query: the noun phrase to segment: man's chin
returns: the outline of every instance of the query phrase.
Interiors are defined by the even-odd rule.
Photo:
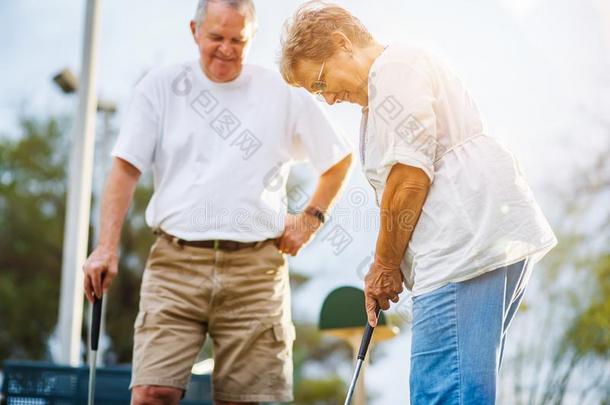
[[[234,80],[239,75],[239,71],[236,69],[232,69],[230,70],[214,71],[210,72],[212,77],[211,78],[213,81],[218,82],[228,82]]]
[[[236,79],[241,69],[237,67],[233,66],[217,66],[211,65],[205,72],[206,76],[211,80],[218,83],[229,82]]]

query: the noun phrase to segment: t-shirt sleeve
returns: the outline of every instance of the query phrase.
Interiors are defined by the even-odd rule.
[[[292,89],[292,116],[293,124],[291,157],[296,160],[309,160],[319,173],[325,172],[352,152],[352,146],[344,134],[331,123],[329,119],[316,100],[303,89]]]
[[[399,163],[419,168],[423,170],[432,182],[434,178],[434,163],[436,156],[437,137],[436,128],[436,118],[434,108],[434,86],[431,72],[411,66],[405,63],[391,62],[381,66],[375,71],[370,91],[375,92],[369,107],[369,120],[372,124],[373,142],[377,143],[382,155],[379,170],[388,173],[393,165]]]
[[[140,81],[134,89],[127,109],[124,115],[120,131],[111,155],[125,160],[133,165],[142,173],[150,168],[154,160],[155,149],[160,130],[160,103],[154,80],[149,75]]]

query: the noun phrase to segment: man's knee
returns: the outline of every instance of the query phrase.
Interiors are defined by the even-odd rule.
[[[131,405],[171,405],[178,404],[182,395],[182,390],[174,387],[154,386],[135,386],[132,390],[132,398]]]

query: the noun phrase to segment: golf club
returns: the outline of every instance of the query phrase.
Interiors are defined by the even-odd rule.
[[[95,387],[97,353],[99,340],[103,295],[100,298],[94,297],[91,325],[90,358],[89,389],[88,387],[88,405],[94,405]]]
[[[356,366],[348,391],[347,396],[345,400],[344,405],[349,405],[351,401],[354,391],[358,377],[370,343],[374,329],[367,321],[365,331],[362,338],[357,359]],[[376,318],[379,319],[380,309],[378,305],[375,310]]]

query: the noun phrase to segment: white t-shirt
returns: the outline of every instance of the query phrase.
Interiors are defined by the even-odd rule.
[[[276,72],[252,65],[244,65],[241,73],[233,82],[216,83],[209,80],[202,71],[198,61],[194,61],[153,70],[136,85],[112,155],[124,159],[143,172],[152,167],[154,180],[154,192],[146,211],[146,223],[152,227],[160,227],[166,232],[187,240],[208,240],[215,239],[251,242],[279,236],[283,230],[286,207],[286,184],[291,161],[308,158],[319,173],[324,172],[350,153],[350,145],[333,127],[314,99],[306,91],[288,87]]]
[[[529,258],[530,263],[537,261],[556,244],[556,239],[547,221],[536,202],[515,157],[487,133],[486,126],[474,101],[460,79],[442,62],[422,49],[408,45],[390,45],[375,61],[369,73],[369,105],[363,112],[360,149],[365,175],[375,190],[379,204],[391,167],[398,163],[421,168],[430,178],[431,186],[401,266],[407,287],[416,295],[429,292],[448,283],[470,279],[491,270]]]

